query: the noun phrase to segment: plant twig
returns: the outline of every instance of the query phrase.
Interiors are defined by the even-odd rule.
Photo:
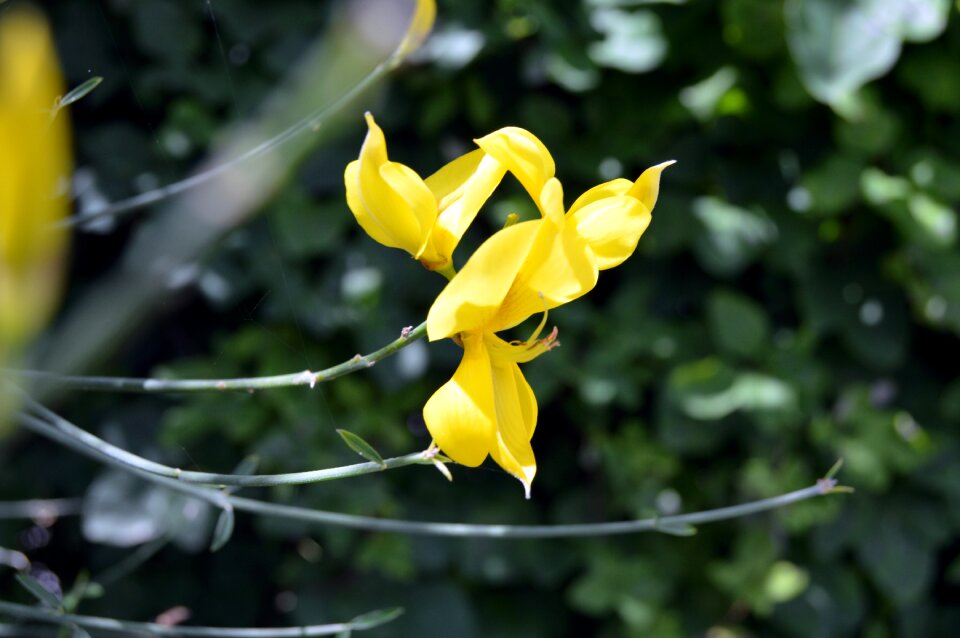
[[[732,506],[679,515],[613,522],[555,525],[470,524],[387,519],[304,508],[239,497],[160,476],[130,462],[129,455],[115,456],[81,443],[45,420],[23,413],[20,420],[31,428],[72,448],[81,453],[175,490],[204,499],[218,507],[279,518],[372,531],[434,536],[476,538],[524,538],[533,539],[610,536],[652,531],[670,533],[671,529],[730,519],[775,509],[828,494],[837,493],[837,484],[834,478],[822,478],[815,485],[774,497]]]
[[[34,499],[19,501],[0,502],[0,520],[7,519],[48,519],[79,514],[82,507],[82,499],[76,498],[61,498],[59,499]]]
[[[374,83],[392,67],[390,59],[377,66],[357,83],[330,104],[319,108],[271,138],[233,158],[204,171],[181,180],[108,205],[99,209],[72,216],[58,223],[58,226],[77,226],[105,217],[114,217],[143,208],[184,192],[208,182],[247,161],[269,152],[290,140],[306,132],[318,130],[326,119],[335,114]]]
[[[129,635],[134,632],[140,634],[169,636],[220,638],[277,638],[333,635],[345,632],[366,630],[392,621],[401,614],[403,610],[386,611],[374,620],[366,620],[368,613],[350,622],[279,628],[237,628],[194,626],[173,626],[151,623],[127,621],[110,618],[64,613],[55,610],[0,601],[0,613],[14,618],[63,625],[71,624],[86,628]]]
[[[433,460],[427,458],[420,452],[383,460],[382,463],[368,462],[318,470],[269,475],[231,474],[222,474],[183,470],[155,462],[113,445],[78,427],[30,398],[24,397],[28,406],[44,418],[39,419],[26,414],[20,416],[21,421],[30,429],[77,451],[94,453],[97,458],[115,467],[132,468],[158,476],[186,483],[223,486],[260,487],[313,483],[354,477],[417,464],[432,464]]]
[[[413,342],[426,335],[426,321],[413,329],[404,329],[399,338],[375,351],[365,355],[357,355],[347,361],[316,372],[306,371],[270,376],[224,379],[173,379],[62,375],[50,372],[33,370],[9,370],[1,373],[11,378],[56,385],[75,390],[134,393],[188,393],[214,391],[247,391],[281,387],[312,386],[355,372],[369,368]]]

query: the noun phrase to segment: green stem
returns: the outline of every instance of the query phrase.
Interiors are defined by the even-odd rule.
[[[22,501],[0,502],[0,520],[7,519],[32,519],[57,518],[79,514],[82,508],[82,499],[76,498],[63,498],[59,499],[33,499]]]
[[[375,620],[359,620],[342,623],[281,628],[244,628],[171,626],[152,623],[126,621],[110,618],[64,613],[55,610],[0,601],[0,613],[13,618],[62,625],[71,624],[86,628],[128,635],[132,633],[165,636],[222,638],[277,638],[333,635],[353,631],[362,631],[390,622],[400,615],[401,611],[396,609],[393,613],[385,613]]]
[[[207,170],[184,179],[111,204],[101,209],[69,217],[56,225],[60,226],[74,226],[104,217],[117,216],[148,206],[206,183],[245,162],[270,151],[303,133],[317,130],[327,118],[335,114],[392,68],[389,60],[380,64],[345,93],[330,104],[319,108],[278,134],[234,158]]]
[[[432,459],[427,459],[421,451],[399,457],[384,459],[382,463],[368,462],[318,470],[268,475],[222,474],[183,470],[151,461],[113,445],[78,427],[30,398],[25,396],[26,405],[43,417],[38,419],[25,414],[20,418],[28,428],[79,452],[91,451],[100,459],[122,468],[132,468],[158,476],[186,483],[222,486],[259,487],[313,483],[354,477],[417,464],[432,464]]]
[[[218,507],[285,519],[371,531],[433,536],[479,538],[523,538],[534,539],[608,536],[653,531],[669,532],[670,528],[726,520],[771,510],[832,493],[836,486],[836,480],[824,478],[815,485],[778,496],[738,505],[679,515],[613,522],[560,525],[542,525],[468,524],[387,519],[310,509],[295,506],[275,504],[254,499],[239,497],[181,482],[152,473],[129,463],[127,457],[116,457],[77,442],[70,436],[62,433],[57,427],[31,415],[21,414],[21,421],[39,433],[47,435],[81,453],[175,490],[204,499]]]
[[[361,370],[366,369],[426,335],[426,321],[413,329],[404,329],[399,338],[379,349],[366,355],[359,355],[332,367],[315,372],[308,371],[270,376],[224,379],[170,379],[61,375],[56,373],[33,370],[11,370],[0,372],[2,376],[41,383],[52,384],[76,390],[134,393],[186,393],[216,391],[248,391],[281,387],[312,386]]]

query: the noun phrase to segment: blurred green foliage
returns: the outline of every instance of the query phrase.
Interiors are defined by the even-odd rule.
[[[210,533],[216,517],[195,503],[130,484],[44,441],[17,441],[0,464],[0,498],[88,495],[82,523],[64,518],[36,543],[37,526],[3,522],[0,545],[21,549],[68,588],[81,574],[101,572],[132,551],[123,547],[169,537],[173,543],[80,608],[89,613],[142,619],[183,604],[197,623],[241,625],[324,622],[399,603],[408,613],[376,636],[939,636],[960,625],[960,379],[960,253],[957,249],[957,207],[960,202],[960,18],[948,0],[612,0],[459,2],[440,2],[438,30],[416,63],[395,74],[387,92],[366,101],[386,133],[392,157],[426,174],[470,146],[470,140],[506,124],[529,128],[552,149],[569,200],[592,185],[671,158],[652,225],[633,259],[604,275],[594,294],[550,314],[564,346],[524,368],[542,406],[534,445],[541,468],[529,502],[513,479],[494,469],[455,469],[452,485],[429,467],[261,494],[273,500],[347,512],[462,522],[580,522],[699,510],[769,496],[812,484],[840,456],[847,462],[839,478],[857,493],[805,502],[779,512],[702,527],[690,538],[657,535],[572,541],[454,541],[360,533],[239,516],[231,542],[212,555],[194,532]],[[193,295],[181,295],[100,373],[230,377],[316,369],[380,346],[421,320],[442,283],[404,255],[373,243],[355,226],[343,201],[342,168],[357,153],[363,132],[360,105],[352,129],[314,154],[255,221],[231,233],[205,260]],[[96,3],[66,0],[50,8],[71,86],[98,74],[105,82],[73,107],[80,169],[112,200],[184,176],[226,123],[253,110],[325,23],[326,9],[311,1],[182,3],[166,0]],[[368,371],[313,389],[183,397],[75,396],[62,406],[74,420],[139,453],[184,467],[226,472],[253,453],[262,472],[298,471],[356,461],[335,430],[356,432],[387,457],[425,448],[430,441],[418,411],[455,367],[459,352],[451,343],[417,343]],[[72,270],[74,292],[106,271],[143,213],[104,235],[80,234]],[[498,195],[457,254],[460,261],[512,211],[533,214],[512,184]],[[25,598],[5,574],[3,596]]]

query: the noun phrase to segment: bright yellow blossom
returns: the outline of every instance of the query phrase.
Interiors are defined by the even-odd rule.
[[[406,165],[389,160],[383,132],[368,112],[366,116],[368,131],[358,159],[349,163],[345,172],[347,203],[361,227],[374,239],[384,245],[405,250],[429,269],[451,272],[453,252],[465,231],[505,174],[505,168],[496,160],[478,149],[454,160],[425,180]]]
[[[554,161],[538,138],[522,129],[505,128],[476,141],[482,150],[513,173],[537,203],[543,217],[503,229],[484,242],[437,298],[428,314],[428,338],[457,337],[464,347],[464,357],[453,377],[433,395],[424,408],[425,423],[441,450],[455,461],[472,467],[480,464],[488,455],[523,483],[528,496],[536,465],[530,442],[537,420],[536,399],[516,364],[532,360],[555,345],[555,331],[548,339],[509,345],[494,334],[518,324],[535,313],[564,304],[588,292],[597,283],[598,271],[616,266],[632,254],[648,223],[658,195],[660,173],[671,161],[647,169],[635,183],[621,178],[587,190],[565,214],[561,185],[554,175]]]
[[[33,10],[11,9],[0,19],[0,360],[13,354],[46,325],[58,299],[67,237],[65,230],[52,228],[68,213],[67,186],[71,168],[69,130],[65,112],[52,115],[56,99],[63,94],[63,84],[49,30],[43,18]]]

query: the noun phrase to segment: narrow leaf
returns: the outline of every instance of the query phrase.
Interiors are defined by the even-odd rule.
[[[383,467],[386,467],[382,457],[372,446],[359,436],[351,432],[344,429],[337,429],[337,432],[343,440],[351,449],[362,457]]]
[[[215,552],[222,548],[229,540],[233,533],[234,527],[235,516],[232,508],[224,508],[217,521],[211,542],[210,551]]]
[[[233,474],[240,475],[252,475],[256,470],[259,464],[259,457],[256,455],[250,455],[243,459],[233,470]]]
[[[685,523],[681,523],[658,521],[656,524],[656,530],[663,533],[674,536],[687,537],[695,535],[697,532],[696,528],[691,525]]]
[[[57,108],[62,108],[71,104],[81,99],[91,92],[103,81],[103,77],[98,76],[94,76],[76,87],[58,99],[57,104]]]
[[[355,630],[367,630],[393,621],[404,613],[404,608],[400,607],[393,607],[368,612],[357,616],[350,621],[351,628]]]
[[[842,467],[844,462],[842,457],[840,457],[829,470],[826,474],[824,478],[829,479],[833,479],[837,474]]]
[[[40,602],[47,607],[54,609],[61,609],[61,602],[56,595],[47,589],[34,577],[24,572],[19,572],[16,575],[17,582],[22,586]]]

